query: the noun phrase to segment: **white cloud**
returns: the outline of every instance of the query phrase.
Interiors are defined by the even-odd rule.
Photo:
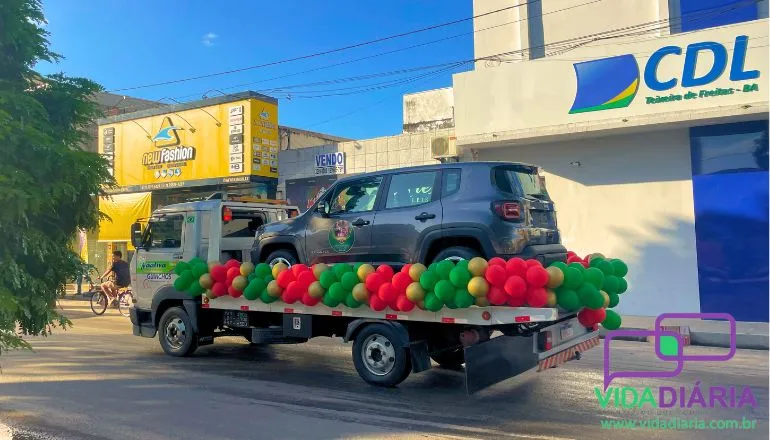
[[[204,46],[209,47],[213,46],[214,44],[214,40],[219,37],[218,36],[218,35],[212,32],[207,32],[202,38],[202,42]]]

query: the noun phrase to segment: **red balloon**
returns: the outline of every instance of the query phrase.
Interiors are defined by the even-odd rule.
[[[384,303],[388,304],[392,304],[398,297],[398,293],[392,284],[388,283],[383,283],[377,291],[377,295]]]
[[[527,287],[526,283],[522,277],[517,275],[509,276],[505,282],[504,287],[505,292],[510,296],[515,296],[523,294],[526,291]]]
[[[234,278],[237,276],[241,275],[240,270],[240,266],[236,267],[230,267],[227,271],[227,278],[230,279]]]
[[[504,266],[500,265],[495,265],[488,267],[485,273],[485,277],[488,282],[494,286],[501,287],[505,284],[507,278],[507,274]]]
[[[538,287],[543,287],[547,285],[549,280],[549,274],[546,269],[540,266],[532,266],[527,270],[526,275],[526,279],[527,283],[531,286]]]
[[[394,287],[399,295],[405,294],[406,289],[413,281],[407,273],[401,272],[396,274],[395,274],[392,280],[393,287]]]
[[[299,274],[296,278],[296,280],[303,289],[303,291],[307,291],[308,287],[317,280],[316,279],[311,270],[305,270]]]
[[[227,278],[227,267],[220,265],[216,265],[211,268],[210,273],[211,277],[216,281],[224,282]]]
[[[580,262],[586,269],[590,268],[590,265],[588,261],[584,261]]]
[[[541,308],[547,304],[548,296],[546,289],[542,287],[530,287],[526,293],[526,303],[531,307]]]
[[[506,271],[509,276],[517,275],[516,276],[524,277],[526,273],[527,269],[527,265],[526,261],[517,257],[509,259],[506,263]]]
[[[295,277],[293,273],[291,271],[285,270],[278,275],[277,280],[278,285],[283,288],[287,288],[290,283],[295,281]]]
[[[366,289],[370,292],[377,292],[382,284],[386,281],[383,275],[379,273],[371,273],[366,277],[365,281],[365,285]]]
[[[567,264],[569,264],[575,262],[583,263],[583,259],[580,257],[576,255],[571,255],[573,256],[568,256],[567,260]]]
[[[588,309],[591,310],[591,315],[593,319],[594,324],[598,324],[602,322],[603,322],[606,317],[606,309],[604,308],[599,308],[601,309],[594,310]]]
[[[291,266],[290,270],[292,271],[296,278],[298,278],[301,273],[306,271],[309,270],[308,266],[307,266],[303,264],[296,264]]]
[[[231,259],[227,261],[225,265],[228,269],[237,267],[237,268],[241,269],[240,268],[241,263],[237,260],[235,259]]]
[[[412,301],[411,301],[405,296],[399,296],[396,305],[398,310],[404,312],[409,312],[414,309],[415,305]]]
[[[517,294],[508,296],[507,301],[507,305],[513,307],[521,307],[525,305],[527,297],[526,295],[526,291]]]
[[[535,259],[527,259],[529,260],[525,260],[528,268],[531,267],[535,266],[539,267],[543,267],[541,262],[539,260]]]
[[[371,295],[369,299],[369,305],[372,310],[377,311],[381,311],[385,309],[386,305],[386,303],[376,295]]]
[[[506,263],[507,262],[503,259],[499,257],[494,257],[488,260],[488,266],[500,266],[505,267]]]
[[[400,272],[408,274],[410,269],[411,269],[412,265],[413,264],[405,264],[402,268]]]
[[[394,271],[392,267],[388,265],[381,265],[377,267],[376,272],[382,275],[386,281],[390,281],[393,277],[394,275]]]
[[[487,295],[487,299],[489,300],[490,304],[498,306],[501,305],[506,304],[508,297],[504,290],[496,286],[490,286]]]
[[[227,286],[224,281],[220,281],[215,283],[214,283],[211,289],[211,290],[215,297],[220,297],[224,296],[228,294],[228,290]]]
[[[593,317],[590,313],[588,308],[584,308],[579,311],[577,315],[579,323],[584,327],[590,327],[594,326]]]
[[[302,298],[303,294],[301,291],[299,286],[296,281],[291,281],[286,288],[282,294],[282,301],[288,304],[292,304]],[[289,271],[285,271],[281,273],[288,272]]]
[[[311,297],[307,291],[305,291],[302,296],[301,301],[304,305],[309,306],[315,306],[321,299],[322,298],[317,298]]]
[[[227,288],[227,292],[231,297],[236,298],[242,296],[242,292],[237,290],[231,286]]]
[[[568,251],[567,254],[567,256],[568,258],[572,256],[577,256],[577,254],[576,253],[572,251]]]

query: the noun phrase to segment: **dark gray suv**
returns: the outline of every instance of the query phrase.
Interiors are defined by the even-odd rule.
[[[407,263],[421,262],[427,264],[442,259],[469,259],[475,256],[508,258],[514,256],[539,259],[544,263],[566,259],[566,249],[561,245],[554,207],[536,167],[520,163],[502,162],[463,162],[395,169],[352,176],[341,179],[328,189],[309,210],[297,217],[263,226],[257,232],[251,261],[258,261],[313,264],[317,263],[362,262],[400,266]]]

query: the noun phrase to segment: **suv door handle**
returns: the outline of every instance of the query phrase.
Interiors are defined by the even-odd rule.
[[[424,221],[425,221],[429,219],[433,219],[437,216],[434,214],[432,214],[424,212],[420,214],[416,216],[415,215],[415,220]]]
[[[364,220],[360,218],[351,223],[353,226],[360,227],[371,224],[370,223],[370,221]]]

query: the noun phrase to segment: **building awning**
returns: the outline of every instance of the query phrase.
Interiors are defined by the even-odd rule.
[[[130,226],[139,219],[148,218],[151,214],[151,193],[146,192],[144,193],[116,194],[109,197],[100,197],[99,202],[99,210],[110,218],[100,219],[98,239],[99,242],[130,242]]]

